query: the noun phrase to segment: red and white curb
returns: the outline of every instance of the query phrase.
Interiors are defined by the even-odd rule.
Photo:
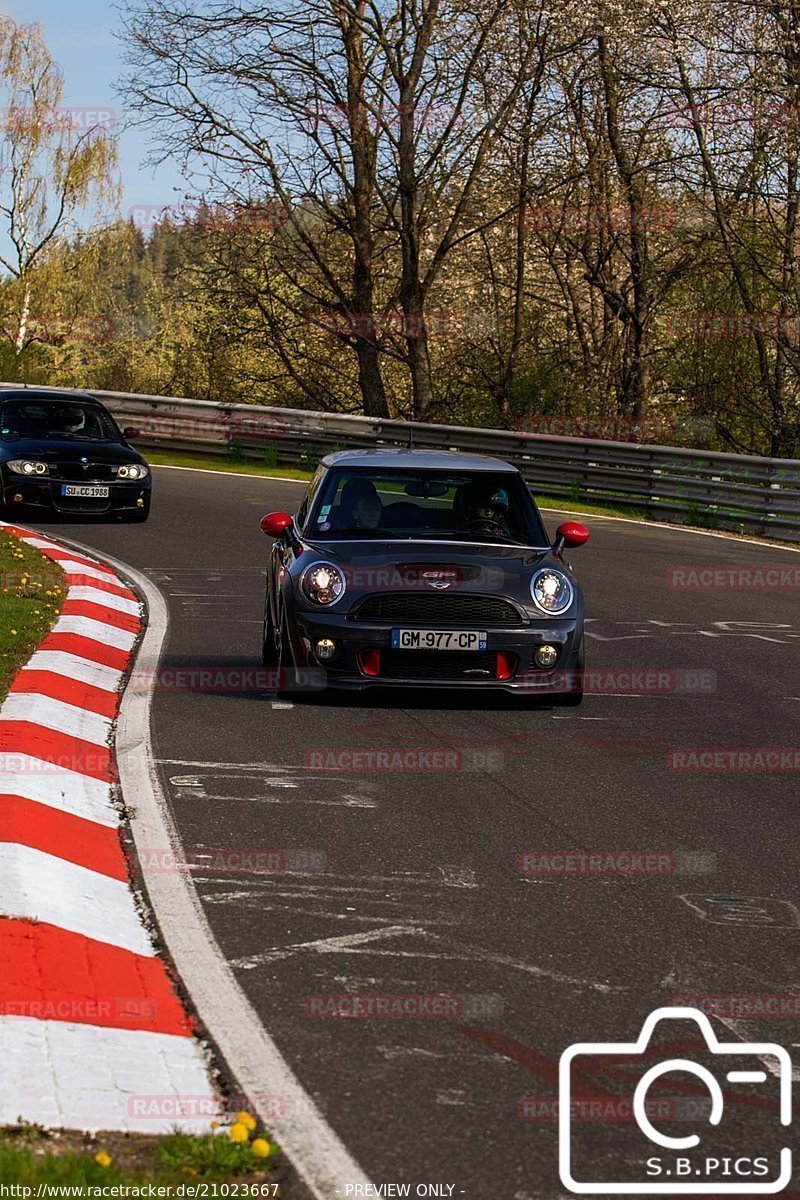
[[[121,817],[113,805],[114,764],[113,735],[123,680],[142,628],[140,601],[112,569],[47,537],[1,522],[0,526],[60,565],[68,585],[62,610],[53,628],[14,681],[0,712],[0,1125],[23,1121],[88,1130],[208,1131],[214,1095],[207,1059],[144,925],[130,886],[120,835]]]

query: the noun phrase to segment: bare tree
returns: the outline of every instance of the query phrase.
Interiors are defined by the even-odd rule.
[[[246,201],[267,193],[278,196],[288,217],[276,240],[275,258],[299,300],[293,319],[325,328],[330,314],[330,331],[356,353],[365,413],[381,416],[389,411],[381,363],[403,361],[410,372],[413,415],[426,418],[434,403],[426,307],[450,251],[500,216],[475,210],[475,202],[492,147],[541,71],[549,19],[544,7],[508,0],[288,0],[246,1],[237,7],[149,0],[130,17],[127,29],[133,72],[127,83],[142,118],[157,125],[167,151],[207,162],[217,187]]]
[[[48,53],[39,25],[18,25],[9,17],[0,18],[0,91],[4,98],[2,139],[0,143],[0,212],[10,249],[0,256],[0,264],[18,285],[14,290],[16,304],[11,335],[17,360],[37,334],[30,329],[32,295],[37,273],[44,270],[46,256],[75,231],[76,216],[94,201],[112,200],[115,196],[116,143],[107,128],[73,129],[69,114],[62,111],[63,77]]]

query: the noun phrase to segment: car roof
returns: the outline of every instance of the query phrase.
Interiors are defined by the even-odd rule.
[[[435,471],[452,470],[479,472],[502,472],[519,474],[518,469],[504,460],[488,456],[451,451],[393,448],[389,447],[363,450],[345,450],[327,455],[322,460],[322,465],[328,468],[337,467],[414,469]]]
[[[0,403],[11,399],[46,400],[52,400],[61,402],[76,401],[93,404],[99,407],[104,407],[97,398],[87,393],[45,388],[35,387],[22,387],[0,388]]]

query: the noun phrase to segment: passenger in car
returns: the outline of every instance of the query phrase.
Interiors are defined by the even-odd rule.
[[[375,529],[379,527],[383,513],[383,507],[375,487],[371,480],[359,478],[353,478],[344,483],[334,519],[334,528]]]

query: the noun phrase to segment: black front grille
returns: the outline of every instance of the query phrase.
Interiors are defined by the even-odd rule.
[[[100,513],[107,512],[111,506],[111,498],[65,497],[58,495],[53,500],[54,506],[58,511],[66,513]]]
[[[473,679],[496,679],[497,654],[493,652],[424,651],[383,650],[381,654],[380,679],[456,680]]]
[[[366,599],[352,615],[355,621],[370,621],[427,622],[447,628],[460,625],[481,628],[485,626],[518,626],[524,622],[515,607],[507,601],[497,597],[454,593],[421,593],[405,592],[372,596]]]
[[[90,462],[87,466],[73,460],[68,462],[60,462],[55,465],[55,473],[60,479],[72,482],[86,483],[97,482],[108,482],[116,479],[115,468],[111,464]]]

